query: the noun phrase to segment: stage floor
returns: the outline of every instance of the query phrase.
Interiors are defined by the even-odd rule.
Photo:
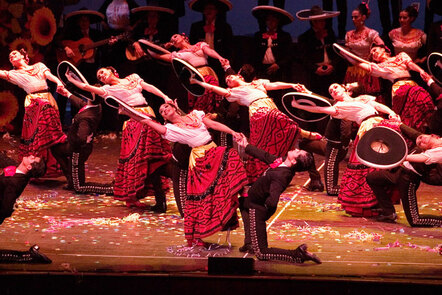
[[[32,244],[38,244],[42,252],[52,259],[52,264],[44,265],[14,264],[0,264],[0,275],[42,273],[84,275],[91,274],[124,276],[128,274],[144,276],[152,274],[186,276],[207,276],[208,257],[196,257],[176,256],[168,252],[168,246],[184,245],[183,221],[179,215],[172,193],[167,194],[168,206],[167,214],[158,214],[127,208],[124,203],[104,195],[79,195],[63,190],[65,179],[61,177],[42,182],[29,184],[17,202],[15,213],[0,226],[0,249],[27,250]],[[399,217],[397,224],[380,223],[369,219],[348,217],[340,208],[335,197],[330,197],[323,193],[313,193],[301,190],[308,177],[306,173],[298,173],[287,191],[281,196],[278,211],[268,224],[269,245],[283,248],[296,248],[299,244],[307,243],[310,251],[315,253],[323,260],[321,266],[310,262],[300,265],[281,262],[255,261],[255,276],[287,279],[373,281],[426,284],[440,287],[442,283],[442,256],[438,251],[442,244],[442,228],[412,228],[408,225],[400,205],[396,206]],[[101,136],[96,141],[93,152],[89,160],[86,174],[91,181],[108,182],[112,180],[118,157],[120,140]],[[442,187],[421,184],[418,192],[419,210],[423,213],[442,215]],[[238,250],[243,241],[243,231],[241,227],[231,233],[232,250],[226,257],[245,257]],[[17,140],[2,138],[0,150],[16,150]],[[206,240],[215,243],[225,243],[226,233],[220,233]],[[318,168],[323,162],[323,157],[316,157]],[[153,204],[153,198],[146,198],[143,202]],[[341,171],[346,166],[342,162]]]

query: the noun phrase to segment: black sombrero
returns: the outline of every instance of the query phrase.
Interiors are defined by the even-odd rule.
[[[151,117],[145,114],[138,111],[132,107],[130,106],[122,100],[116,97],[112,96],[107,96],[104,100],[107,105],[113,108],[118,109],[123,108],[125,112],[126,111],[127,115],[136,120],[139,121],[146,119],[152,119]]]
[[[317,106],[323,107],[332,106],[328,99],[325,98],[316,94],[310,94],[298,92],[291,92],[284,95],[282,99],[282,103],[286,111],[293,119],[298,120],[305,122],[316,122],[324,119],[328,117],[328,114],[320,113],[315,113],[293,107],[292,104],[293,99],[295,99],[297,103],[302,105]]]
[[[217,6],[219,11],[228,11],[232,9],[232,3],[228,0],[193,0],[188,3],[190,9],[195,11],[202,12],[203,12],[204,8],[207,4],[213,4]]]
[[[205,88],[197,84],[191,84],[190,79],[192,76],[199,81],[204,82],[204,77],[200,74],[198,70],[188,63],[183,60],[176,58],[172,59],[172,65],[174,69],[175,73],[183,86],[188,91],[193,95],[198,96],[202,96],[205,92]]]
[[[440,85],[442,85],[442,53],[437,52],[433,52],[428,56],[427,61],[428,68],[430,73],[434,78],[436,82]]]
[[[81,9],[70,13],[66,15],[66,21],[72,21],[82,16],[87,16],[89,19],[91,24],[96,23],[100,23],[98,22],[104,21],[105,18],[103,14],[97,11],[85,9]]]
[[[57,67],[57,75],[60,80],[69,92],[85,100],[89,100],[94,101],[95,99],[95,94],[88,91],[83,90],[75,86],[75,85],[68,81],[65,74],[69,71],[74,75],[77,80],[89,85],[88,81],[84,77],[78,69],[74,65],[67,61],[61,61]]]
[[[131,18],[137,19],[140,18],[145,17],[146,14],[150,12],[157,12],[161,14],[168,15],[172,15],[174,14],[174,10],[165,7],[157,6],[149,5],[151,6],[144,6],[138,7],[131,9],[131,14],[132,14]]]
[[[291,23],[294,19],[293,15],[287,11],[283,9],[277,7],[266,5],[259,5],[261,6],[257,6],[252,9],[252,15],[256,17],[258,19],[264,19],[266,18],[268,14],[272,14],[278,17],[280,21],[279,25],[286,25]]]
[[[370,167],[382,169],[390,169],[400,165],[405,159],[408,153],[407,145],[404,139],[399,132],[387,127],[379,126],[380,127],[375,127],[366,132],[360,139],[356,148],[356,155],[359,161],[363,164]]]
[[[348,57],[356,61],[356,62],[365,63],[369,63],[368,61],[363,59],[349,50],[349,49],[336,43],[333,43],[333,48],[336,53],[343,58],[347,60],[347,56]]]
[[[154,52],[154,53],[162,55],[163,54],[170,54],[170,51],[154,43],[144,39],[139,39],[138,41],[143,49],[143,50],[150,51]]]
[[[296,13],[296,17],[301,20],[306,20],[310,21],[317,20],[326,19],[338,16],[341,13],[338,11],[325,11],[320,7],[316,5],[311,8],[312,9],[307,9],[299,11]]]

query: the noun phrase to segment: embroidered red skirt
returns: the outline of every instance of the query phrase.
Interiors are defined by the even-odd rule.
[[[196,165],[188,171],[187,186],[187,194],[184,209],[184,224],[185,236],[188,241],[206,237],[225,229],[228,224],[230,229],[237,227],[238,223],[232,228],[231,218],[236,218],[236,211],[238,207],[238,193],[247,182],[247,178],[245,170],[237,152],[235,150],[224,147],[216,147],[206,151],[205,156],[196,159]]]
[[[277,109],[260,108],[251,116],[250,123],[250,144],[254,145],[263,150],[279,157],[286,155],[289,150],[293,148],[299,134],[300,130],[297,123],[291,119],[286,115]],[[268,167],[268,164],[250,156],[246,164],[246,169],[249,183],[253,183],[256,179],[260,177]]]
[[[356,157],[355,150],[354,148],[351,154],[345,171],[342,178],[338,197],[338,201],[346,212],[352,216],[357,217],[368,217],[374,215],[371,209],[377,205],[377,199],[366,181],[367,174],[375,170],[360,163]],[[354,142],[354,146],[358,145],[359,137],[357,136]]]
[[[356,66],[348,66],[344,79],[344,84],[349,83],[358,82],[359,85],[363,86],[364,90],[365,90],[366,94],[370,94],[376,97],[376,101],[385,104],[386,100],[384,96],[381,92],[382,91],[381,87],[380,78],[372,76],[366,71]]]
[[[35,155],[40,157],[45,160],[47,169],[46,172],[45,177],[56,177],[61,175],[61,171],[57,162],[50,152],[49,148],[56,144],[65,142],[67,140],[67,136],[62,131],[59,113],[48,101],[44,99],[32,98],[31,103],[25,108],[25,112],[23,122],[21,143],[20,146],[20,156]],[[37,95],[44,95],[42,92]]]
[[[394,93],[392,110],[399,115],[400,115],[402,123],[421,132],[425,132],[426,128],[429,124],[432,116],[435,110],[434,104],[430,95],[426,90],[419,86],[412,86],[407,84],[399,87],[399,89]],[[414,146],[414,143],[410,140],[406,138],[409,147]]]
[[[122,138],[120,154],[115,180],[114,191],[114,195],[116,199],[126,201],[135,201],[148,195],[152,195],[153,191],[146,188],[146,181],[150,174],[163,165],[167,164],[171,156],[171,149],[168,141],[164,139],[153,129],[132,119],[127,121],[122,134]],[[163,178],[162,184],[164,188],[167,184],[167,180]]]

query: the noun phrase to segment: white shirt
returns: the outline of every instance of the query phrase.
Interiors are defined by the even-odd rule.
[[[202,120],[205,116],[205,112],[201,111],[194,110],[186,117],[191,119],[193,123],[183,124],[173,124],[169,123],[165,125],[167,131],[162,137],[172,142],[177,142],[188,145],[193,148],[204,145],[210,142],[212,139],[208,130],[206,126]]]
[[[253,102],[258,99],[268,97],[266,87],[265,89],[265,84],[270,83],[270,81],[265,79],[254,80],[254,81],[247,85],[235,87],[227,90],[230,92],[224,97],[230,102],[236,102],[241,105],[245,106],[249,106]]]
[[[40,62],[31,66],[29,70],[20,69],[16,70],[11,70],[6,72],[7,77],[6,79],[10,82],[21,87],[27,94],[43,90],[48,89],[48,86],[46,82],[46,77],[45,73],[50,70],[42,63]]]
[[[122,100],[130,106],[134,107],[135,106],[144,106],[148,104],[142,94],[143,89],[141,85],[142,80],[138,74],[132,74],[124,78],[124,82],[117,85],[105,85],[100,88],[106,92],[101,96],[105,98],[109,96],[113,96]]]
[[[363,95],[358,97],[358,99],[354,101],[340,101],[335,104],[334,107],[336,110],[336,114],[331,115],[335,118],[340,119],[344,119],[355,122],[360,125],[364,119],[370,116],[375,115],[378,113],[374,106],[376,102],[375,101],[375,97],[367,95]]]
[[[208,47],[210,46],[205,42],[198,42],[198,43],[194,45],[187,49],[183,49],[177,52],[175,51],[171,53],[171,57],[174,58],[178,58],[183,60],[195,67],[206,66],[207,64],[207,55],[204,53],[203,48],[207,46]]]

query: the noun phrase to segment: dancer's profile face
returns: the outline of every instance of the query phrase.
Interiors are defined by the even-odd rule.
[[[296,149],[292,150],[290,150],[287,155],[287,159],[293,164],[295,164],[297,160],[298,157],[302,155],[307,154],[307,152],[302,150]]]
[[[164,104],[160,106],[159,112],[162,117],[166,120],[169,120],[172,116],[175,112],[176,114],[176,109],[172,106],[169,104]]]
[[[26,167],[27,167],[34,163],[38,163],[42,160],[41,159],[40,157],[35,157],[34,155],[30,155],[26,157],[23,157],[22,162]]]
[[[226,77],[226,83],[228,87],[232,88],[240,85],[240,81],[244,81],[244,78],[242,76],[238,75],[230,75]]]
[[[343,101],[347,93],[347,91],[342,85],[335,83],[329,87],[329,92],[333,99],[337,101]]]
[[[10,63],[14,65],[15,64],[23,60],[24,58],[24,57],[19,51],[15,50],[13,51],[11,51],[9,55],[9,59]]]
[[[386,52],[385,48],[379,47],[373,47],[370,52],[370,54],[372,58],[375,62],[381,62],[386,58],[388,57]]]
[[[399,17],[399,22],[401,27],[404,27],[411,26],[411,24],[413,21],[413,20],[409,15],[407,11],[401,11]]]
[[[354,24],[355,27],[359,27],[365,23],[365,18],[363,14],[358,10],[356,9],[357,10],[353,10],[352,15],[352,20]]]
[[[108,81],[112,74],[112,71],[109,69],[105,68],[102,68],[97,71],[97,79],[101,82],[107,84]]]
[[[420,148],[424,150],[431,149],[436,142],[439,138],[438,136],[431,134],[430,135],[426,134],[421,134],[423,135],[418,136],[416,140],[416,145]]]
[[[179,34],[175,34],[171,37],[171,41],[170,41],[173,45],[177,47],[179,45],[186,41],[186,39],[183,35]]]

